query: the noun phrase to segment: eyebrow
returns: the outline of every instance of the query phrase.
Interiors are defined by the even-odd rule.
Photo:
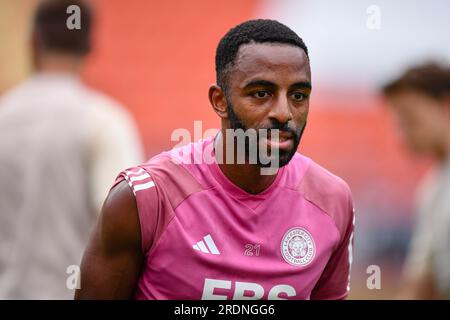
[[[291,88],[305,88],[312,89],[312,86],[310,82],[306,81],[301,81],[303,82],[297,82],[292,85],[291,84]]]
[[[244,86],[244,90],[245,89],[257,86],[274,87],[274,88],[278,87],[276,84],[270,81],[264,80],[254,80],[249,82]],[[289,87],[291,88],[305,88],[312,89],[312,86],[310,82],[306,81],[302,81],[294,83]]]

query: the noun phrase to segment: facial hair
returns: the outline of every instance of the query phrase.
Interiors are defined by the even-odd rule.
[[[277,121],[272,121],[271,125],[266,125],[256,128],[257,132],[257,143],[258,147],[260,146],[259,139],[259,129],[264,129],[268,130],[268,137],[270,134],[270,130],[277,129],[282,132],[290,133],[293,139],[293,147],[289,151],[279,150],[279,155],[278,160],[280,168],[284,166],[289,163],[289,162],[295,154],[299,145],[301,138],[306,127],[306,121],[302,128],[297,128],[287,122],[285,123],[281,123]],[[249,129],[237,115],[234,111],[234,108],[231,102],[227,96],[227,108],[228,116],[230,123],[230,128],[234,130],[241,129],[245,131]],[[272,164],[268,163],[262,163],[258,153],[257,160],[257,164],[261,167],[268,167]],[[245,141],[246,158],[248,158],[249,146],[249,141],[247,138]]]

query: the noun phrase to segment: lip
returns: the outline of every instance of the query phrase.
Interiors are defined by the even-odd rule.
[[[293,138],[291,133],[289,132],[283,131],[279,131],[279,137],[280,141],[285,141],[283,140],[291,139]]]
[[[279,141],[272,140],[270,139],[266,139],[267,143],[267,145],[271,147],[272,148],[276,148],[282,150],[288,150],[292,148],[293,146],[293,139],[290,137],[283,137],[280,133]]]

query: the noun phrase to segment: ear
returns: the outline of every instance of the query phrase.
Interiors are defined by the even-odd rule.
[[[220,86],[214,84],[210,86],[208,94],[209,100],[212,107],[216,114],[221,118],[228,118],[227,105],[225,94],[223,90]]]
[[[441,112],[442,116],[446,118],[447,122],[450,121],[450,93],[445,93],[440,100],[441,108],[442,109]]]
[[[446,93],[448,94],[445,94],[443,100],[443,104],[445,108],[447,114],[450,114],[450,93]]]
[[[30,45],[31,49],[31,60],[32,66],[35,70],[39,70],[40,68],[40,57],[41,59],[40,48],[39,39],[37,34],[34,30],[31,35],[30,39],[31,43]]]

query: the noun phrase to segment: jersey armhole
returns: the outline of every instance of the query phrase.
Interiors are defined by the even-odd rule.
[[[139,167],[136,167],[127,169],[119,173],[111,189],[121,182],[126,181],[135,198],[136,206],[140,228],[141,242],[141,249],[144,255],[147,256],[153,245],[160,213],[159,210],[159,202],[158,189],[156,188],[156,184],[149,172]]]

